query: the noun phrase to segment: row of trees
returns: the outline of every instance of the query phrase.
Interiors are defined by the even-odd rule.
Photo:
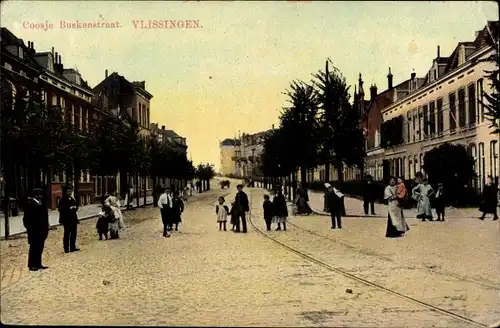
[[[212,165],[201,165],[196,169],[186,156],[185,152],[160,142],[156,138],[141,136],[139,124],[127,118],[111,114],[104,114],[98,118],[84,131],[79,131],[63,117],[61,107],[50,107],[19,89],[14,100],[10,89],[2,87],[3,98],[1,112],[2,171],[5,182],[4,200],[10,197],[24,198],[23,191],[48,185],[52,176],[66,172],[66,184],[74,184],[76,194],[82,171],[95,176],[113,176],[120,172],[120,193],[124,196],[128,188],[127,177],[134,177],[139,188],[139,176],[149,176],[156,182],[157,178],[191,180],[197,176],[200,180],[210,180],[214,174]]]
[[[307,171],[312,169],[321,164],[325,165],[325,181],[329,180],[331,163],[337,169],[339,181],[342,185],[344,165],[362,167],[364,154],[364,138],[361,126],[361,114],[350,102],[349,87],[344,76],[337,68],[330,69],[331,61],[327,59],[324,71],[318,71],[309,83],[302,81],[293,81],[285,94],[289,97],[290,106],[283,109],[280,119],[280,127],[268,135],[265,141],[262,162],[262,171],[266,177],[287,177],[292,175],[291,179],[296,180],[295,173],[300,167],[302,188],[306,188],[306,181]]]

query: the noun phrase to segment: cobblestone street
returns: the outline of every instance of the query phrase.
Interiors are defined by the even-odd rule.
[[[374,287],[369,286],[315,264],[281,247],[258,233],[250,226],[248,235],[218,231],[213,207],[218,196],[232,192],[226,199],[228,204],[234,196],[234,187],[230,190],[216,190],[199,195],[188,203],[179,232],[174,232],[172,238],[163,238],[160,216],[156,208],[141,209],[125,214],[129,223],[120,240],[97,241],[94,219],[81,223],[79,240],[82,252],[62,255],[61,229],[50,233],[45,257],[49,270],[32,273],[24,269],[26,258],[26,239],[2,241],[2,268],[16,268],[21,273],[4,273],[13,277],[7,285],[2,278],[1,320],[4,324],[85,325],[157,325],[288,326],[399,327],[471,327],[475,326]],[[326,216],[291,217],[289,231],[268,233],[273,237],[331,265],[404,294],[483,323],[495,321],[500,314],[494,306],[498,301],[499,282],[496,268],[498,223],[472,221],[468,225],[464,220],[441,223],[420,224],[415,220],[410,220],[411,229],[406,237],[396,240],[386,240],[383,236],[386,220],[346,218],[343,230],[332,231]],[[261,208],[263,189],[248,189],[254,223],[261,229],[264,225]],[[306,228],[329,239],[312,234],[298,227]]]

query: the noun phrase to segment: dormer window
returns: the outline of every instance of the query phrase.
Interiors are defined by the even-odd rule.
[[[434,80],[437,80],[438,78],[438,71],[436,67],[433,72],[434,76]]]
[[[459,49],[458,62],[458,66],[459,66],[465,63],[466,56],[465,55],[465,49],[464,45],[461,45]]]
[[[24,58],[23,48],[22,47],[18,47],[18,55],[20,59],[24,59]]]

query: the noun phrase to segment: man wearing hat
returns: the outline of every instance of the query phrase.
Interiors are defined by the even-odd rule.
[[[41,269],[47,269],[48,267],[42,265],[42,255],[45,241],[48,235],[49,227],[49,219],[47,207],[42,198],[43,191],[39,188],[35,188],[30,193],[30,197],[28,197],[24,211],[23,224],[27,231],[29,247],[28,262],[29,271],[37,271]]]
[[[64,229],[64,235],[63,242],[64,252],[67,253],[81,250],[76,247],[77,231],[77,226],[79,223],[77,215],[78,208],[76,200],[72,197],[73,187],[69,185],[62,188],[63,195],[59,202],[58,210],[60,214],[59,219],[59,223],[63,225]]]
[[[342,198],[344,195],[338,190],[328,183],[325,183],[325,187],[328,191],[326,196],[327,198],[327,209],[331,216],[331,220],[332,224],[331,228],[334,229],[338,228],[341,229],[342,227],[341,219],[342,205]]]
[[[237,218],[236,224],[236,228],[235,232],[240,232],[240,219],[241,217],[242,229],[242,233],[247,233],[247,229],[246,214],[249,210],[249,203],[247,194],[243,190],[243,184],[238,184],[237,187],[238,192],[237,192],[234,203],[235,203],[235,207]]]

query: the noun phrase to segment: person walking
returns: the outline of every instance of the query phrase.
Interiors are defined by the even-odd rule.
[[[369,208],[371,211],[371,215],[375,215],[374,203],[376,198],[375,183],[374,185],[373,179],[369,174],[366,178],[363,191],[363,201],[364,214],[367,215],[369,214]]]
[[[170,230],[172,230],[172,225],[176,224],[175,225],[175,231],[178,231],[178,226],[182,221],[181,217],[183,212],[184,212],[184,203],[178,191],[173,192],[173,201],[172,212],[171,219],[172,217],[171,223]]]
[[[281,225],[283,225],[283,231],[286,231],[286,221],[288,216],[288,212],[286,200],[282,192],[281,186],[276,191],[275,195],[273,199],[273,222],[277,224],[276,232],[281,230]]]
[[[384,199],[388,201],[388,218],[386,232],[386,238],[394,238],[401,237],[405,232],[409,230],[409,227],[405,220],[403,212],[403,208],[399,205],[398,197],[396,191],[396,178],[391,177],[388,185],[384,191]]]
[[[274,214],[274,206],[273,202],[270,201],[270,198],[268,194],[264,195],[263,210],[264,218],[266,225],[267,232],[271,230],[271,226]]]
[[[72,252],[81,250],[76,246],[77,232],[77,227],[79,223],[78,216],[77,217],[78,206],[76,201],[73,197],[73,187],[69,185],[62,187],[63,197],[60,199],[58,208],[59,214],[59,223],[63,225],[64,229],[63,246],[65,254],[66,253]]]
[[[493,214],[494,216],[493,220],[498,220],[497,208],[498,204],[498,190],[496,185],[494,183],[491,174],[487,179],[487,183],[484,187],[482,197],[483,198],[479,208],[480,211],[484,213],[482,215],[479,219],[484,221],[486,214]]]
[[[344,196],[340,191],[335,188],[329,183],[325,183],[325,187],[326,187],[328,191],[327,196],[327,210],[330,214],[331,218],[331,229],[335,229],[337,228],[342,229],[341,215],[342,213],[342,197]]]
[[[163,237],[170,237],[170,235],[168,231],[171,219],[172,208],[173,206],[173,202],[172,198],[170,194],[170,189],[171,188],[167,187],[164,189],[164,193],[160,195],[158,202],[158,206],[160,209],[161,216],[163,225]]]
[[[39,188],[35,188],[30,193],[30,197],[27,198],[27,203],[24,210],[23,224],[26,229],[27,233],[29,247],[28,258],[28,267],[30,271],[37,271],[41,269],[47,269],[48,267],[42,265],[42,256],[44,248],[44,243],[48,236],[49,228],[49,219],[47,207],[42,197],[43,191]]]
[[[243,190],[243,186],[244,185],[240,184],[236,186],[238,191],[235,198],[235,205],[236,213],[237,217],[236,228],[235,232],[240,232],[247,233],[247,229],[246,214],[249,210],[249,203],[247,194]],[[240,231],[240,222],[242,226],[242,231]]]

